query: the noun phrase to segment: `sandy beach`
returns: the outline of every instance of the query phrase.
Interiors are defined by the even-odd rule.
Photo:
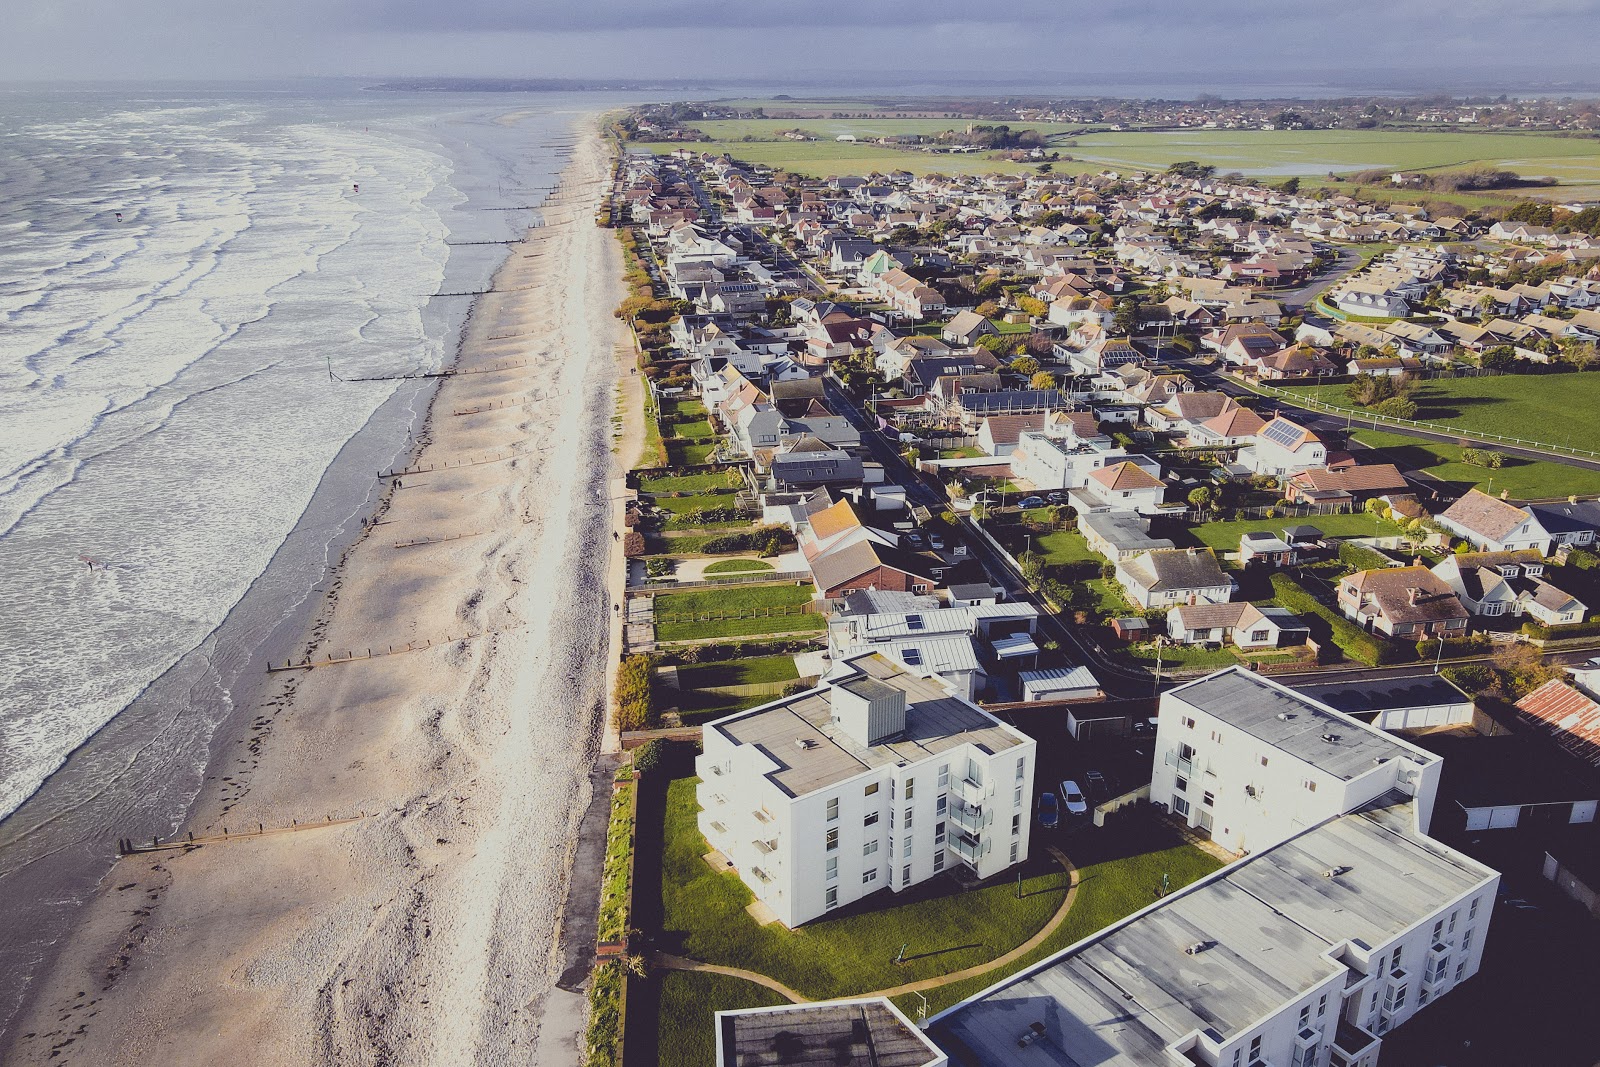
[[[372,526],[330,573],[325,601],[305,641],[306,656],[419,648],[268,676],[235,737],[225,738],[186,828],[200,838],[228,830],[232,841],[120,859],[14,1029],[6,1064],[561,1064],[577,1062],[584,1001],[578,987],[592,953],[590,856],[597,839],[595,793],[611,772],[601,755],[615,568],[613,417],[622,328],[611,313],[621,298],[620,252],[612,234],[592,221],[609,176],[610,152],[589,121],[540,227],[510,253],[467,323],[455,372],[442,380],[410,461],[419,471],[393,477]],[[252,838],[239,832],[361,815],[353,821]]]

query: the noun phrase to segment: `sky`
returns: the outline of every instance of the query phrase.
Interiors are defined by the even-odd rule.
[[[316,76],[407,76],[833,79],[843,88],[862,78],[878,89],[900,78],[1023,79],[1037,84],[1158,83],[1176,78],[1205,91],[1208,78],[1227,85],[1305,79],[1371,86],[1385,79],[1411,86],[1519,88],[1535,81],[1600,90],[1600,0],[1142,0],[1016,0],[1000,5],[961,0],[560,0],[6,0],[0,43],[0,80],[156,79],[173,80]]]

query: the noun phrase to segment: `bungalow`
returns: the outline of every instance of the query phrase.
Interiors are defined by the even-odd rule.
[[[1507,552],[1460,553],[1449,556],[1432,568],[1433,572],[1449,585],[1470,612],[1485,617],[1528,616],[1546,625],[1569,625],[1583,621],[1587,605],[1545,580],[1543,558],[1535,548]]]
[[[1411,495],[1411,490],[1404,477],[1392,462],[1360,465],[1347,465],[1336,469],[1316,468],[1295,473],[1286,484],[1285,497],[1289,502],[1326,505],[1363,503],[1366,499],[1396,495]]]
[[[1152,428],[1161,431],[1191,434],[1196,427],[1237,406],[1236,401],[1219,391],[1188,391],[1175,394],[1165,401],[1147,411],[1146,418]]]
[[[978,446],[986,455],[1008,457],[1015,451],[1023,431],[1028,430],[1043,431],[1048,417],[1044,412],[1013,415],[991,415],[983,420],[978,431]]]
[[[1255,473],[1283,478],[1299,472],[1324,465],[1327,458],[1327,449],[1323,442],[1309,430],[1280,415],[1267,422],[1254,437],[1251,444],[1239,451],[1238,462]]]
[[[1334,303],[1338,310],[1346,314],[1373,317],[1399,318],[1410,314],[1410,307],[1406,297],[1384,285],[1352,281],[1345,284],[1334,293]]]
[[[1368,630],[1407,640],[1416,640],[1430,636],[1459,636],[1465,634],[1469,614],[1448,585],[1425,567],[1415,566],[1361,571],[1344,577],[1339,583],[1337,597],[1341,613]]]
[[[1044,701],[1093,701],[1102,699],[1104,694],[1097,679],[1087,666],[1069,667],[1019,672],[1018,678],[1022,691],[1022,699],[1027,702]]]
[[[848,500],[841,500],[809,515],[801,540],[801,550],[811,572],[819,599],[837,599],[855,590],[880,590],[928,594],[941,583],[946,566],[938,557],[899,549],[897,536],[864,524]]]
[[[1529,509],[1550,535],[1554,546],[1569,545],[1582,547],[1592,545],[1600,528],[1600,501],[1579,501],[1574,498],[1562,503],[1529,505]]]
[[[1536,549],[1542,555],[1549,555],[1552,539],[1537,517],[1531,511],[1472,489],[1438,516],[1438,522],[1482,551],[1506,551],[1524,548]]]
[[[1152,537],[1149,533],[1150,518],[1132,511],[1099,511],[1081,514],[1078,519],[1078,526],[1091,550],[1114,562],[1119,562],[1153,550],[1172,549],[1175,543],[1166,538]]]
[[[1230,641],[1240,649],[1278,648],[1305,644],[1310,630],[1297,616],[1280,607],[1259,607],[1247,602],[1234,603],[1181,605],[1170,610],[1167,615],[1167,633],[1176,643],[1185,644]]]
[[[1192,428],[1187,437],[1187,443],[1196,447],[1226,447],[1249,443],[1264,429],[1266,422],[1251,409],[1236,405],[1196,427]]]
[[[985,317],[971,310],[958,312],[943,328],[942,335],[947,342],[964,346],[973,346],[980,337],[999,334],[998,328]]]
[[[1135,603],[1146,609],[1180,604],[1223,603],[1230,599],[1233,589],[1232,581],[1223,573],[1211,549],[1186,548],[1149,551],[1131,559],[1120,561],[1116,567],[1116,578]]]

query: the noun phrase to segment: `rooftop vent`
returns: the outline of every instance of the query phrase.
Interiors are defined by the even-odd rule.
[[[1290,712],[1278,712],[1276,718],[1282,721],[1291,721],[1295,716],[1295,714]]]
[[[811,738],[797,738],[796,743],[797,747],[804,750],[808,750],[817,747],[817,743],[815,739]]]
[[[1340,734],[1329,732],[1325,732],[1320,735],[1323,741],[1331,744],[1335,744],[1339,742],[1341,738]]]
[[[1336,865],[1326,869],[1322,872],[1322,876],[1327,879],[1333,879],[1347,872],[1349,868],[1343,865]]]
[[[1184,950],[1187,955],[1196,955],[1204,951],[1210,947],[1211,942],[1205,940],[1201,940],[1189,944]]]

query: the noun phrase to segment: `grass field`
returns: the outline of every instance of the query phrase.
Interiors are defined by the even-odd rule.
[[[1352,433],[1352,439],[1382,452],[1385,461],[1394,462],[1400,469],[1422,471],[1460,491],[1476,487],[1495,494],[1505,491],[1518,500],[1559,498],[1571,495],[1592,496],[1600,493],[1600,472],[1565,465],[1552,461],[1530,461],[1508,456],[1500,469],[1492,470],[1462,462],[1460,446],[1432,442],[1379,431],[1359,430]]]
[[[702,1067],[715,1061],[715,1015],[717,1011],[773,1006],[787,1003],[784,997],[761,986],[738,978],[708,973],[671,971],[661,975],[657,1061],[663,1067]]]
[[[1600,373],[1581,373],[1502,376],[1429,380],[1418,384],[1410,396],[1418,405],[1418,419],[1446,424],[1467,433],[1496,434],[1557,447],[1600,451],[1600,423],[1587,415],[1600,409]],[[1290,392],[1341,407],[1353,407],[1343,385],[1297,387]]]
[[[735,504],[737,494],[730,492],[704,492],[689,496],[658,496],[654,498],[654,504],[658,509],[675,514],[680,514],[714,508],[732,508]]]
[[[715,450],[715,444],[694,444],[676,440],[667,440],[666,445],[668,463],[675,466],[695,465],[707,463]]]
[[[706,438],[715,436],[715,431],[707,419],[702,418],[693,421],[669,424],[667,428],[670,438]]]
[[[695,959],[741,967],[769,975],[811,997],[825,998],[864,993],[958,970],[997,957],[1034,935],[1059,908],[1067,887],[1067,875],[1051,859],[1035,860],[1025,867],[1021,898],[1017,899],[1015,878],[964,893],[943,877],[893,895],[880,892],[863,908],[850,908],[791,932],[778,924],[760,927],[745,909],[754,897],[735,874],[714,872],[701,858],[708,848],[696,825],[695,778],[672,781],[666,805],[662,882],[664,927],[660,940],[665,949]],[[893,962],[904,945],[906,962]]]
[[[1056,530],[1043,533],[1031,533],[1022,525],[990,527],[990,531],[1008,551],[1019,554],[1030,549],[1041,557],[1045,566],[1058,565],[1089,561],[1102,562],[1102,558],[1090,549],[1083,535],[1074,530]]]
[[[702,492],[737,488],[742,482],[735,471],[717,473],[703,473],[690,475],[641,477],[639,487],[642,493]]]
[[[1362,512],[1353,514],[1337,514],[1211,522],[1194,526],[1162,529],[1160,533],[1173,539],[1179,547],[1207,546],[1217,551],[1237,551],[1240,536],[1248,532],[1264,531],[1278,533],[1287,526],[1312,525],[1329,536],[1346,538],[1397,535],[1402,532],[1399,526]]]
[[[774,571],[773,565],[763,560],[751,559],[734,559],[714,562],[703,568],[706,575]]]
[[[1219,868],[1219,862],[1204,851],[1178,842],[1166,828],[1131,817],[1112,821],[1105,830],[1090,832],[1070,840],[1065,849],[1081,871],[1079,893],[1065,921],[1043,943],[1006,968],[925,992],[930,1015],[978,992],[1007,975],[1021,971],[1156,901],[1164,874],[1171,890],[1176,890]],[[921,1000],[915,994],[897,998],[896,1005],[914,1017]]]
[[[705,688],[797,680],[800,676],[792,655],[774,655],[679,667],[679,681],[682,688]]]
[[[1107,168],[1161,170],[1177,161],[1193,160],[1253,176],[1316,176],[1373,169],[1450,170],[1481,162],[1532,177],[1551,176],[1566,184],[1600,183],[1600,141],[1536,134],[1374,130],[1266,131],[1254,130],[1133,131],[1080,134],[1071,126],[1010,122],[1015,129],[1036,128],[1051,135],[1051,147],[1073,159],[1054,164],[1058,171],[1074,173]],[[946,155],[831,140],[800,142],[774,140],[782,130],[800,127],[830,138],[846,132],[860,137],[914,133],[929,134],[965,126],[965,120],[929,119],[770,119],[698,123],[715,141],[689,146],[699,151],[725,152],[747,161],[817,176],[901,169],[917,173],[982,173],[1027,171],[1032,167],[989,159],[981,155]],[[643,143],[640,148],[664,153],[683,146],[672,143]]]
[[[818,613],[800,613],[796,609],[812,601],[812,588],[808,585],[777,585],[742,586],[658,595],[655,600],[658,639],[667,641],[760,634],[821,631],[825,626],[825,617]],[[705,619],[695,618],[673,619],[669,617],[748,613],[789,608],[790,614]]]
[[[1209,649],[1196,645],[1169,645],[1161,648],[1160,661],[1163,670],[1204,668],[1217,669],[1238,664],[1241,660],[1227,647]],[[1142,665],[1153,668],[1157,661],[1156,647],[1152,644],[1131,646],[1126,651],[1127,658]]]

